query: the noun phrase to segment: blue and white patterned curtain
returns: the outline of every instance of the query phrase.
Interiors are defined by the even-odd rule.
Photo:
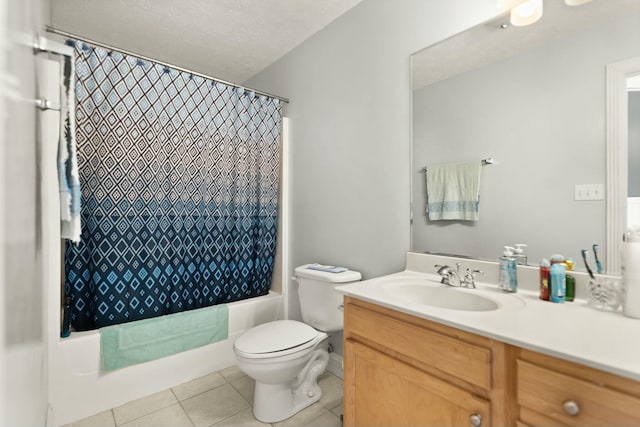
[[[83,227],[80,244],[67,244],[65,264],[66,279],[65,290],[72,298],[72,324],[78,330],[85,330],[263,295],[269,291],[275,254],[277,229],[281,109],[278,101],[137,58],[74,41],[69,43],[76,49],[76,97],[77,141],[83,205],[81,211]]]

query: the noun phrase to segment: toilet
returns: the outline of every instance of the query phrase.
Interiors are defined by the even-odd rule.
[[[239,369],[255,380],[253,412],[256,419],[268,423],[278,422],[290,417],[320,399],[322,395],[322,391],[317,383],[317,378],[325,371],[329,358],[328,351],[322,347],[327,341],[329,334],[343,329],[343,297],[333,288],[361,280],[361,273],[349,270],[338,273],[314,270],[305,265],[295,268],[295,279],[299,284],[299,298],[303,322],[291,320],[278,320],[259,325],[243,333],[234,343],[234,351]]]

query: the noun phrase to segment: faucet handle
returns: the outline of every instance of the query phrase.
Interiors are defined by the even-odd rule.
[[[450,266],[446,265],[435,264],[434,267],[434,268],[438,269],[437,272],[437,274],[442,275],[446,275],[450,274]]]
[[[484,272],[480,270],[467,268],[463,279],[463,283],[466,287],[475,289],[475,274],[485,275],[484,274]]]
[[[446,284],[450,284],[449,281],[451,276],[452,270],[451,272],[451,267],[447,265],[443,265],[437,264],[433,266],[438,269],[436,273],[442,277],[441,282],[441,283]]]

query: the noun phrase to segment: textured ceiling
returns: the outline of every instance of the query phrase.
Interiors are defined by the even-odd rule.
[[[242,83],[255,75],[361,1],[357,0],[107,0],[51,0],[51,25],[55,28],[135,53],[232,82]]]
[[[481,67],[509,57],[527,48],[554,38],[559,38],[585,27],[598,25],[605,20],[616,19],[614,17],[640,13],[640,0],[595,0],[578,7],[568,7],[560,0],[545,0],[544,5],[544,15],[538,22],[526,27],[509,27],[501,30],[500,25],[508,21],[508,16],[502,16],[474,27],[432,46],[426,48],[412,55],[412,88],[416,89]]]

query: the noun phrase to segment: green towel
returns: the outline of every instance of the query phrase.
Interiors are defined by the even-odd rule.
[[[434,165],[428,165],[426,173],[427,205],[427,212],[430,221],[441,220],[456,220],[479,221],[479,198],[481,167],[481,162],[472,162],[470,163],[457,163]]]
[[[226,304],[215,305],[215,306],[106,327],[100,329],[102,366],[104,371],[110,371],[156,359],[223,340],[228,338],[228,308]]]

